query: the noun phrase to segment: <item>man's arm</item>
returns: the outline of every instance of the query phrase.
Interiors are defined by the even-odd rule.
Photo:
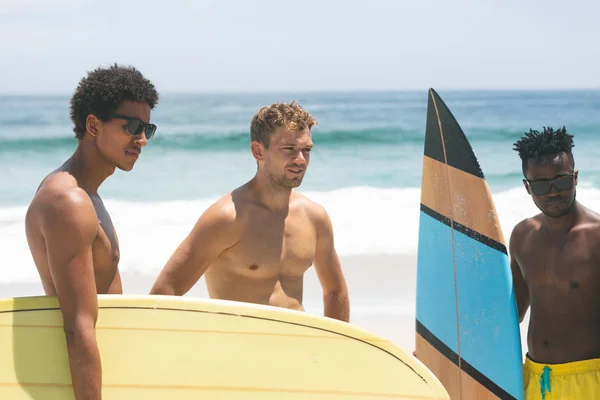
[[[513,230],[511,234],[509,246],[510,261],[513,283],[516,299],[519,318],[519,321],[522,322],[530,305],[529,291],[520,266],[516,258],[515,254],[518,250],[518,247],[522,242],[525,231],[524,232],[525,227],[524,222],[520,222]]]
[[[160,273],[149,294],[170,295],[176,295],[181,296],[188,292],[201,277],[206,270],[221,253],[235,244],[238,240],[236,218],[234,211],[228,210],[228,207],[222,207],[217,203],[207,209],[198,220],[191,231],[174,252]]]
[[[326,211],[322,207],[318,206],[317,219],[317,242],[314,263],[315,270],[320,281],[323,290],[324,312],[325,316],[348,322],[350,315],[348,290],[337,253],[335,249],[333,228],[329,217]]]
[[[49,194],[42,208],[42,233],[45,238],[49,267],[62,313],[75,400],[94,400],[101,399],[102,380],[101,360],[96,340],[95,327],[98,313],[97,294],[92,253],[92,245],[97,235],[98,224],[94,208],[87,194],[79,188],[67,192]]]

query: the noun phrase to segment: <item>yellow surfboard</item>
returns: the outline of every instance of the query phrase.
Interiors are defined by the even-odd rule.
[[[97,334],[103,366],[103,400],[162,399],[268,400],[277,399],[295,400],[316,399],[332,400],[353,399],[449,399],[448,394],[434,375],[419,361],[389,341],[350,324],[306,313],[252,304],[185,297],[154,296],[100,295]],[[0,300],[0,399],[22,400],[26,399],[61,400],[74,399],[71,382],[61,314],[56,297],[23,297]]]

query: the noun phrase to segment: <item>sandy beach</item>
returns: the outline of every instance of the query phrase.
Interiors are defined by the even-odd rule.
[[[351,301],[351,323],[355,324],[391,339],[405,347],[414,346],[413,332],[414,328],[415,276],[416,256],[378,255],[372,256],[352,256],[340,257],[349,288]],[[323,308],[321,289],[314,268],[310,268],[305,277],[304,304],[307,312],[323,315]],[[148,294],[156,276],[122,272],[123,289],[125,294]],[[0,298],[43,295],[42,284],[34,283],[0,284]],[[202,278],[185,296],[208,298],[205,282]]]
[[[416,287],[416,255],[354,255],[340,257],[349,289],[351,306],[351,323],[391,340],[406,350],[411,352],[414,348],[415,305]],[[305,275],[304,303],[306,312],[323,315],[323,305],[320,284],[312,267]],[[148,294],[156,276],[122,272],[124,294]],[[43,291],[39,283],[16,283],[8,285],[0,285],[0,298],[41,295]],[[208,298],[205,282],[202,278],[185,296]],[[527,320],[521,326],[523,340]]]

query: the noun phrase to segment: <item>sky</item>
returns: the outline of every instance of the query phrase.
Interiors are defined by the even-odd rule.
[[[371,0],[120,0],[0,0],[0,93],[9,94],[71,93],[87,71],[114,63],[134,65],[163,92],[233,92],[391,90],[456,89],[561,89],[600,88],[600,26],[597,22],[600,11],[600,2],[593,0]]]

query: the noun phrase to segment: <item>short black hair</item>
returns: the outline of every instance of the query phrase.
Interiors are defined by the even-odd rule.
[[[107,68],[98,68],[88,73],[86,77],[82,78],[70,101],[70,116],[73,123],[76,138],[80,139],[84,136],[86,129],[86,119],[91,113],[104,121],[108,120],[123,101],[146,102],[152,110],[158,102],[159,97],[154,85],[135,68],[131,66],[120,66],[115,64]]]
[[[554,156],[561,153],[566,153],[574,169],[575,164],[572,152],[574,146],[573,139],[573,135],[567,133],[565,126],[556,130],[550,127],[544,127],[542,132],[531,129],[521,139],[514,143],[513,149],[518,152],[521,159],[523,172],[527,170],[527,163],[530,158],[540,159],[550,156]]]

